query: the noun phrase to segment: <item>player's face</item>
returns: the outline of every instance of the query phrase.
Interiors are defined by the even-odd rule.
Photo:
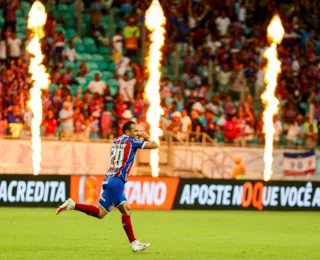
[[[130,137],[134,139],[139,138],[139,132],[137,124],[133,124],[132,126],[131,124],[131,129],[128,135]]]

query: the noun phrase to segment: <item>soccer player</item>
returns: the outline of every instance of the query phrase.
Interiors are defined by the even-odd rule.
[[[133,230],[130,215],[130,207],[123,192],[125,183],[132,167],[137,149],[157,149],[158,145],[155,141],[151,141],[145,133],[139,133],[136,122],[130,121],[124,124],[122,129],[124,134],[113,141],[111,152],[110,167],[104,178],[102,185],[103,191],[99,200],[98,207],[91,205],[76,203],[70,198],[67,200],[57,209],[56,214],[58,214],[65,210],[75,210],[83,212],[90,216],[102,219],[109,213],[110,213],[113,207],[117,207],[122,215],[122,225],[131,244],[132,250],[133,252],[142,251],[149,247],[151,243],[143,243],[136,239]],[[142,136],[143,141],[139,140]]]

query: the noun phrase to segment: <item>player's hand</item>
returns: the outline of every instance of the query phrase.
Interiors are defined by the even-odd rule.
[[[143,131],[140,135],[144,140],[148,141],[150,137],[145,133]]]

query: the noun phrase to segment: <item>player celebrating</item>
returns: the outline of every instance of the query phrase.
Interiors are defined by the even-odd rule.
[[[101,219],[105,217],[109,213],[110,213],[113,207],[117,207],[122,215],[122,224],[124,229],[131,244],[132,250],[133,252],[142,251],[149,247],[151,243],[143,243],[137,240],[134,235],[130,215],[130,208],[126,198],[123,192],[125,183],[130,172],[136,153],[137,149],[157,149],[159,145],[155,142],[150,140],[148,136],[143,133],[139,133],[136,122],[130,121],[124,124],[122,129],[124,134],[114,140],[112,146],[109,170],[105,176],[102,186],[103,191],[100,198],[98,207],[90,205],[76,203],[70,198],[63,203],[56,211],[57,214],[65,210],[75,210],[83,212],[90,216],[91,216]],[[138,140],[141,136],[145,141]]]

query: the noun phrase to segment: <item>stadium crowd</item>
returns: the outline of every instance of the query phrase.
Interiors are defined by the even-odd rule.
[[[319,27],[319,1],[298,1],[289,4],[263,0],[257,1],[182,0],[178,1],[161,1],[167,19],[165,44],[163,48],[163,67],[173,66],[173,53],[179,52],[181,59],[181,75],[178,79],[166,74],[161,81],[161,103],[165,114],[161,118],[161,129],[174,132],[176,141],[183,141],[189,136],[195,141],[201,141],[201,131],[220,142],[240,144],[251,143],[262,144],[264,139],[261,116],[262,108],[260,96],[265,86],[263,68],[265,64],[263,54],[268,44],[266,29],[274,13],[279,12],[285,31],[284,40],[278,48],[282,71],[278,81],[276,93],[280,101],[279,115],[274,118],[275,130],[275,142],[282,144],[316,146],[320,121],[320,85],[319,75],[320,37],[316,32]],[[43,107],[44,117],[42,131],[43,136],[56,136],[60,134],[65,138],[82,139],[89,138],[93,139],[108,138],[121,133],[121,126],[128,120],[134,119],[147,131],[146,113],[149,104],[144,95],[144,87],[148,76],[143,62],[139,62],[141,35],[145,12],[151,1],[117,0],[82,1],[76,0],[73,4],[78,33],[67,39],[62,31],[56,31],[65,21],[63,16],[49,12],[45,28],[46,36],[42,41],[44,63],[50,72],[52,88],[43,91]],[[32,114],[27,104],[32,83],[28,69],[30,56],[25,50],[32,34],[28,33],[25,41],[18,38],[16,32],[17,13],[21,8],[21,1],[8,1],[3,10],[4,21],[1,33],[0,48],[1,71],[0,76],[0,135],[10,134],[15,137],[29,135]],[[115,64],[115,72],[107,75],[91,68],[86,61],[78,59],[80,50],[76,46],[82,26],[84,15],[89,15],[90,21],[87,37],[93,40],[96,48],[111,48],[107,58]],[[126,24],[118,27],[114,35],[100,25],[111,9],[117,10],[115,19]],[[48,1],[50,6],[73,1]],[[85,87],[83,79],[91,73],[92,78]],[[209,83],[210,72],[213,76],[214,84]],[[108,82],[117,82],[113,87]],[[213,64],[211,71],[209,64]]]

